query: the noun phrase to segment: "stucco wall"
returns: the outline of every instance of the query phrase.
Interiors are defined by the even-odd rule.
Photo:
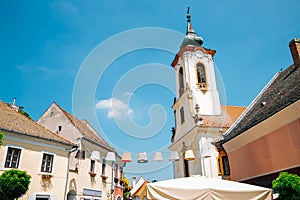
[[[231,176],[232,180],[242,181],[259,176],[286,169],[289,169],[300,165],[300,119],[292,122],[287,125],[276,130],[248,144],[229,153],[228,154],[230,162]]]
[[[28,197],[37,194],[49,194],[54,199],[63,199],[64,194],[65,190],[68,156],[65,150],[66,146],[60,145],[57,143],[49,142],[35,138],[30,138],[26,136],[22,135],[10,134],[9,132],[5,132],[4,135],[5,139],[3,144],[0,148],[1,167],[0,174],[9,169],[4,169],[4,163],[7,153],[7,148],[10,147],[22,149],[20,158],[19,167],[18,169],[26,171],[31,177],[30,181],[29,189],[22,199],[31,199]],[[41,167],[43,152],[54,155],[52,174],[51,178],[43,179],[40,171]]]

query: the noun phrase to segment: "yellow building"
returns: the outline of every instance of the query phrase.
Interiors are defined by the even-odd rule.
[[[2,174],[6,170],[14,168],[25,171],[31,176],[29,191],[19,199],[30,200],[41,199],[45,200],[50,199],[60,200],[63,199],[66,193],[66,188],[68,176],[68,165],[70,152],[71,152],[77,149],[77,145],[44,128],[32,120],[22,114],[17,112],[18,107],[14,105],[11,107],[0,101],[0,131],[4,133],[4,139],[3,144],[0,148],[1,167],[0,172]]]

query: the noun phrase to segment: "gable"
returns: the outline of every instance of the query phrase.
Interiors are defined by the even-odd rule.
[[[56,134],[45,128],[39,124],[28,118],[22,114],[15,111],[1,101],[0,102],[0,129],[25,135],[33,136],[36,137],[48,140],[57,141],[55,142],[63,143],[67,145],[75,145],[72,142]]]

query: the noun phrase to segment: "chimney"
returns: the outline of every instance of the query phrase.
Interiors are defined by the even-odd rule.
[[[16,98],[14,98],[12,105],[11,103],[11,108],[17,112],[18,112],[19,108],[20,107],[16,106]]]
[[[132,186],[135,187],[136,183],[136,176],[133,176],[132,179]]]
[[[300,61],[300,39],[294,38],[291,42],[290,40],[289,46],[292,56],[294,64],[295,65],[299,63]]]

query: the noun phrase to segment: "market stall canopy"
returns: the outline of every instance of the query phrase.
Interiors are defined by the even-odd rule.
[[[199,199],[212,200],[225,200],[223,199],[238,200],[244,199],[251,200],[272,200],[272,190],[268,188],[261,187],[247,184],[219,179],[211,178],[206,177],[197,175],[197,176],[182,178],[173,179],[151,183],[146,184],[147,199],[152,200],[184,200],[195,200]]]

